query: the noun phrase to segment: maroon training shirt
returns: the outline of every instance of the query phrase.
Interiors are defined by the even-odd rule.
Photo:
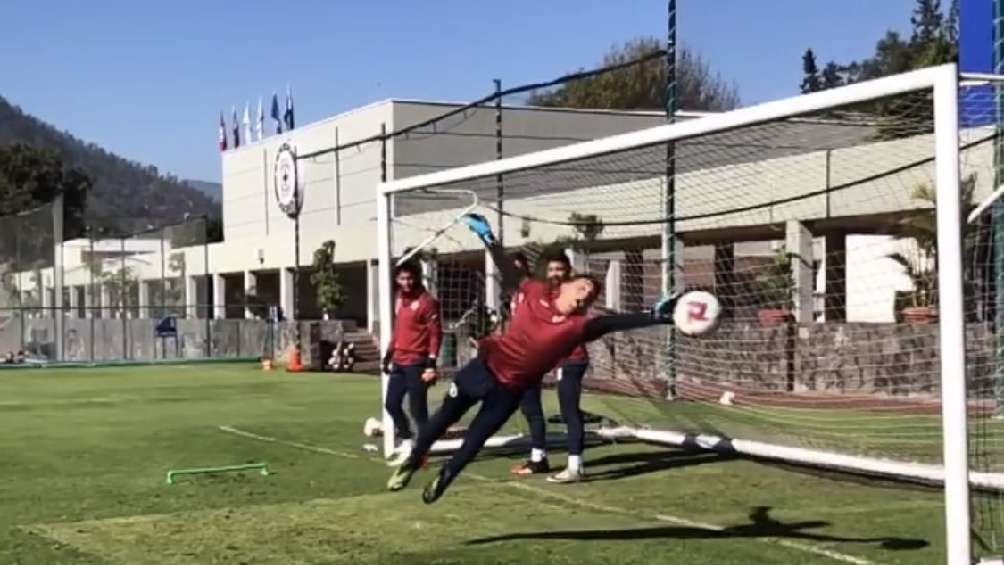
[[[589,363],[589,355],[585,343],[579,343],[566,358],[561,361],[559,365],[564,365],[570,363]],[[516,312],[520,305],[524,300],[524,294],[521,290],[513,294],[510,303],[510,310],[511,316],[515,316]],[[556,294],[554,285],[546,282],[549,295],[553,298]]]
[[[587,317],[582,315],[561,316],[555,309],[547,283],[536,280],[528,280],[522,283],[515,298],[516,307],[508,329],[504,334],[488,336],[479,343],[479,352],[486,365],[502,385],[514,391],[521,391],[540,382],[543,376],[569,355],[576,346],[582,343]]]
[[[395,302],[395,315],[392,344],[393,352],[393,362],[398,365],[416,365],[430,356],[438,356],[442,335],[442,328],[440,316],[440,306],[437,300],[423,290],[420,294],[410,297],[398,293]]]

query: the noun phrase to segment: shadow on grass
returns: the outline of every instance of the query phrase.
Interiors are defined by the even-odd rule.
[[[613,466],[619,466],[612,469],[603,470],[596,472],[591,470],[587,475],[587,481],[617,480],[671,469],[729,461],[737,457],[731,455],[711,452],[682,449],[663,451],[648,451],[633,453],[606,455],[588,462],[589,468]]]
[[[672,526],[611,530],[607,529],[533,532],[518,533],[468,540],[467,545],[475,545],[524,540],[558,540],[591,541],[664,539],[702,539],[771,538],[792,539],[821,542],[876,543],[885,550],[914,550],[927,547],[929,543],[923,539],[916,539],[889,537],[844,537],[813,533],[805,530],[822,528],[831,525],[825,521],[806,521],[785,523],[769,517],[770,507],[759,506],[752,508],[749,515],[750,523],[717,529],[686,526]]]

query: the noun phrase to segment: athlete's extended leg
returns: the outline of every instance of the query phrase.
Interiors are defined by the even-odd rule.
[[[430,504],[436,501],[468,463],[474,458],[490,437],[500,429],[516,410],[519,402],[519,396],[498,384],[493,382],[493,388],[487,392],[476,415],[466,432],[461,446],[443,466],[435,479],[427,485],[423,493],[423,500]]]
[[[399,490],[407,486],[413,473],[418,470],[432,445],[475,404],[483,394],[480,382],[483,378],[482,373],[487,371],[479,360],[475,359],[458,372],[441,405],[419,430],[418,435],[410,454],[398,467],[389,480],[387,486],[390,491]]]

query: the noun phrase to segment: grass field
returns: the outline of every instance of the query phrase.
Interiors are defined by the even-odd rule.
[[[250,365],[191,365],[95,369],[0,371],[0,450],[4,455],[0,525],[0,564],[246,563],[251,564],[429,563],[450,564],[495,563],[737,563],[935,563],[943,561],[942,494],[937,490],[873,482],[712,455],[627,444],[599,447],[586,453],[590,480],[576,485],[553,485],[540,478],[512,480],[507,470],[522,454],[485,456],[475,462],[440,502],[430,507],[420,501],[419,490],[432,473],[420,472],[413,487],[396,494],[383,490],[390,468],[361,449],[363,420],[378,413],[379,387],[375,377],[265,373]],[[267,461],[274,474],[264,477],[252,472],[179,478],[177,485],[164,484],[168,469]],[[647,409],[637,401],[588,398],[588,410],[628,414]],[[549,415],[555,402],[547,392]]]

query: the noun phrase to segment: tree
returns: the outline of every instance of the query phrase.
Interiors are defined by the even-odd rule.
[[[913,26],[913,33],[911,39],[911,44],[929,44],[941,36],[943,21],[943,17],[941,10],[940,0],[917,0],[917,4],[914,9],[911,19],[911,23]]]
[[[836,63],[832,60],[827,63],[822,74],[822,89],[829,89],[840,86],[844,84],[840,69]]]
[[[959,11],[958,0],[953,0],[946,17],[942,12],[940,0],[917,0],[910,19],[912,26],[910,38],[906,40],[896,31],[890,30],[877,42],[872,56],[864,59],[843,64],[833,63],[833,69],[829,64],[824,72],[823,89],[905,72],[920,68],[952,62],[958,59]]]
[[[310,281],[315,285],[317,296],[317,303],[327,317],[341,306],[345,299],[344,291],[335,268],[334,261],[336,244],[330,240],[325,242],[314,252],[313,267]]]
[[[800,89],[803,94],[820,91],[822,87],[815,55],[811,48],[806,50],[802,57],[803,74],[803,78]]]
[[[664,58],[655,58],[629,67],[587,78],[570,81],[552,90],[532,94],[528,99],[529,105],[550,107],[622,109],[664,109],[666,92],[666,64]],[[725,81],[711,70],[710,65],[698,54],[685,47],[678,51],[677,66],[677,107],[683,109],[717,111],[732,109],[739,105],[738,87]],[[619,65],[642,58],[664,47],[655,37],[642,37],[611,49],[602,59],[601,66]]]
[[[58,195],[63,197],[63,238],[68,239],[79,236],[84,230],[84,207],[91,184],[90,179],[78,169],[67,169],[54,152],[35,148],[22,142],[0,147],[0,217],[20,215],[15,218],[7,218],[3,222],[11,233],[0,234],[0,263],[17,258],[24,260],[34,258],[44,263],[47,256],[51,258],[54,233],[52,222],[51,209],[41,208],[55,201]]]

